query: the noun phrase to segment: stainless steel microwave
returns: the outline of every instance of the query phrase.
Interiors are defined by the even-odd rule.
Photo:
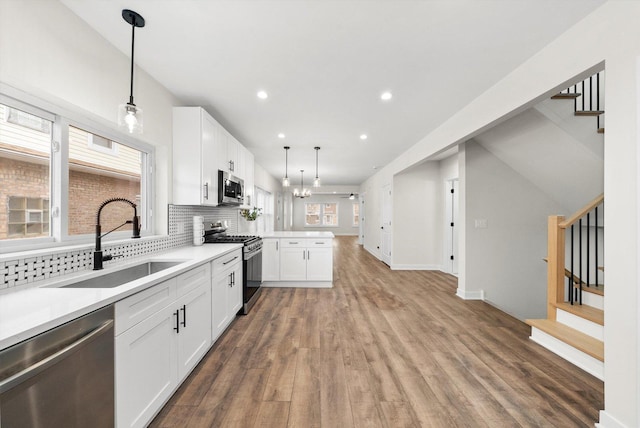
[[[230,174],[227,172],[219,170],[218,175],[218,205],[232,205],[236,206],[243,204],[244,190],[244,184],[243,180]]]

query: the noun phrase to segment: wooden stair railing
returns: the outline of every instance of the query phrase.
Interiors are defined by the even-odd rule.
[[[595,273],[595,282],[597,287],[597,273],[600,268],[598,264],[598,227],[597,208],[604,203],[604,195],[600,195],[567,219],[562,216],[549,216],[548,221],[548,250],[547,257],[548,261],[547,284],[547,319],[556,321],[556,306],[565,302],[565,277],[567,277],[569,303],[573,304],[575,300],[582,304],[582,288],[590,286],[589,276],[592,269]],[[587,219],[587,233],[586,252],[587,256],[586,281],[582,278],[584,271],[582,264],[582,231],[584,218]],[[574,268],[573,248],[575,239],[573,231],[575,225],[580,226],[579,237],[579,260],[577,274]],[[595,263],[591,267],[590,242],[591,227],[590,216],[595,211],[595,250],[593,256]],[[570,268],[567,273],[565,260],[566,232],[568,228],[571,232],[571,253]],[[577,299],[573,298],[577,290]]]

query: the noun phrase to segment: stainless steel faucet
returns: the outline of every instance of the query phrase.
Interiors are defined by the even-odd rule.
[[[97,212],[95,230],[96,234],[95,241],[95,249],[93,253],[93,270],[99,270],[103,269],[103,261],[108,261],[118,256],[108,255],[103,255],[101,247],[101,238],[127,224],[133,224],[133,234],[132,238],[140,238],[140,229],[139,218],[137,215],[137,205],[129,200],[124,198],[113,198],[107,200],[101,204]],[[128,220],[115,228],[101,235],[101,227],[100,220],[101,212],[104,207],[113,202],[124,202],[130,204],[134,211],[134,215],[132,220]]]

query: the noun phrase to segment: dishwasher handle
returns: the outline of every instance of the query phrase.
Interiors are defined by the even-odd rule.
[[[5,392],[29,379],[60,361],[77,350],[85,344],[95,339],[113,326],[114,320],[107,320],[98,327],[86,335],[57,352],[49,356],[6,379],[0,382],[0,394]]]

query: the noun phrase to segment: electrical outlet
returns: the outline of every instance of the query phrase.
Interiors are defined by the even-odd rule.
[[[478,229],[483,229],[488,227],[488,223],[487,219],[475,219],[475,228]]]

